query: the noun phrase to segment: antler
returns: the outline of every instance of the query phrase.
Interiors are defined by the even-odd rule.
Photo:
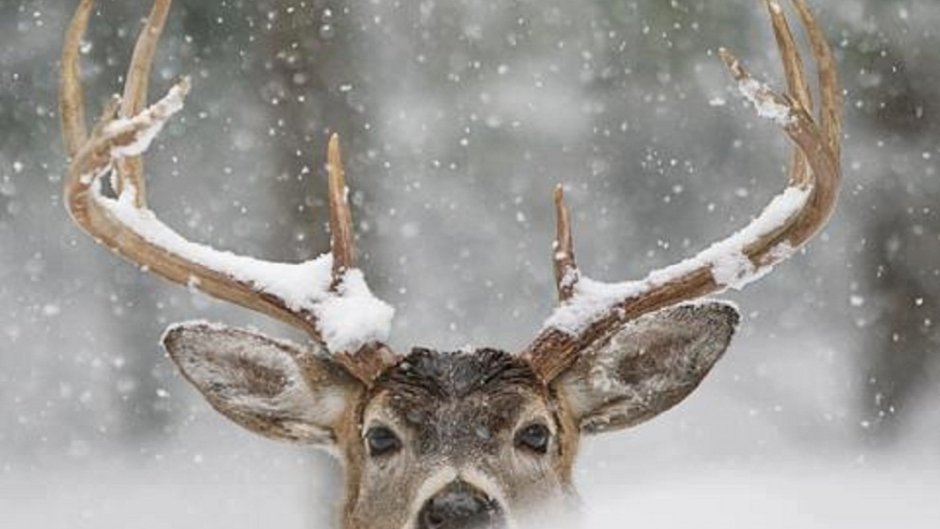
[[[260,312],[305,331],[312,339],[326,346],[350,373],[369,385],[395,356],[384,343],[394,310],[372,296],[355,262],[351,219],[338,136],[331,137],[328,152],[329,193],[332,252],[311,262],[293,264],[262,261],[217,250],[188,241],[165,225],[146,206],[142,156],[168,119],[181,110],[190,86],[188,79],[180,80],[163,99],[145,109],[149,74],[157,44],[165,24],[172,0],[156,0],[136,45],[127,76],[124,96],[111,101],[90,136],[86,129],[79,66],[79,45],[87,27],[94,0],[81,0],[70,26],[63,50],[60,89],[60,108],[64,138],[71,161],[65,185],[65,203],[74,221],[100,243],[135,264],[166,279],[202,291],[214,297]]]
[[[579,276],[574,260],[569,218],[560,189],[556,191],[558,233],[555,245],[555,277],[562,304],[548,321],[545,328],[522,354],[544,381],[550,382],[567,368],[587,345],[610,334],[623,322],[665,307],[744,285],[761,277],[811,239],[827,222],[835,207],[841,178],[840,157],[842,94],[831,50],[805,0],[791,0],[804,25],[818,70],[821,110],[814,120],[811,93],[801,58],[782,8],[776,0],[765,0],[784,64],[788,88],[787,95],[779,95],[756,80],[730,52],[721,49],[721,56],[734,77],[742,94],[754,104],[760,115],[774,120],[795,144],[788,187],[745,229],[683,262],[651,273],[644,280],[607,286]]]

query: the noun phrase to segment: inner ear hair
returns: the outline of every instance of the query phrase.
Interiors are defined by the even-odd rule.
[[[740,319],[737,309],[729,303],[710,301],[669,307],[625,323],[610,336],[588,346],[581,354],[578,361],[553,384],[564,396],[583,432],[596,433],[627,428],[648,420],[672,408],[697,388],[726,350]]]
[[[193,322],[173,326],[164,334],[163,345],[186,379],[193,384],[216,410],[250,431],[274,439],[328,446],[334,444],[336,426],[362,389],[357,381],[319,352],[270,338],[255,332],[202,322]]]

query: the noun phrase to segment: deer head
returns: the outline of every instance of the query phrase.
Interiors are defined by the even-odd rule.
[[[729,303],[696,300],[755,280],[809,241],[825,224],[834,209],[840,181],[841,94],[832,53],[804,0],[791,0],[807,32],[818,71],[820,110],[815,112],[808,79],[786,18],[776,0],[766,0],[785,68],[788,90],[781,96],[753,78],[728,51],[721,52],[740,89],[762,115],[773,119],[795,145],[787,188],[748,227],[690,259],[652,273],[640,281],[606,285],[583,277],[575,263],[570,217],[561,186],[555,190],[557,233],[553,254],[559,306],[527,349],[514,354],[490,348],[449,353],[417,348],[403,355],[384,344],[393,310],[371,294],[356,263],[351,218],[338,138],[331,137],[328,152],[331,252],[309,263],[285,264],[242,257],[189,242],[158,220],[146,205],[141,156],[167,120],[181,109],[190,84],[184,78],[153,106],[145,107],[150,66],[171,0],[157,0],[136,45],[123,96],[110,103],[91,134],[86,129],[78,65],[79,47],[94,1],[82,0],[65,39],[60,92],[61,118],[71,166],[65,184],[65,201],[74,221],[100,243],[137,265],[166,279],[281,320],[308,333],[312,344],[303,347],[242,330],[201,322],[171,327],[162,342],[182,373],[219,412],[249,430],[271,438],[326,447],[345,463],[347,485],[341,525],[347,529],[435,529],[515,525],[526,510],[553,515],[565,510],[574,496],[571,474],[581,436],[632,427],[673,407],[698,386],[727,348],[740,317]]]

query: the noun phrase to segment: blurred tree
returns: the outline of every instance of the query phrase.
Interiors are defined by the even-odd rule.
[[[935,161],[937,150],[931,139],[940,135],[940,122],[934,118],[937,108],[933,95],[940,77],[935,65],[940,58],[938,36],[913,34],[908,25],[910,4],[903,2],[867,3],[864,18],[866,31],[856,33],[847,44],[845,72],[857,72],[858,90],[852,95],[870,137],[881,150],[890,149],[893,154],[880,158],[873,168],[876,172],[868,183],[860,219],[865,242],[864,283],[872,298],[868,314],[872,321],[864,328],[870,337],[863,342],[863,368],[869,377],[862,396],[864,424],[874,442],[887,443],[901,438],[931,388],[940,385],[940,328],[937,315],[940,310],[940,184]]]
[[[274,216],[265,219],[265,255],[284,260],[310,259],[329,250],[329,239],[324,227],[327,219],[326,190],[323,167],[328,133],[337,131],[342,135],[344,152],[352,180],[361,183],[355,154],[363,147],[362,128],[357,123],[366,111],[362,104],[347,96],[344,87],[356,81],[358,65],[352,44],[357,40],[357,25],[341,1],[316,1],[301,5],[281,0],[263,0],[250,7],[244,16],[259,25],[260,69],[265,72],[256,89],[258,102],[267,110],[266,128],[276,133],[270,135],[268,148],[271,158],[268,190],[275,205]],[[341,493],[337,487],[316,487],[317,497],[308,514],[313,525],[330,525],[336,513],[329,507],[338,503]],[[307,458],[310,474],[320,480],[331,481],[327,476],[341,476],[338,464],[333,457],[316,451]]]

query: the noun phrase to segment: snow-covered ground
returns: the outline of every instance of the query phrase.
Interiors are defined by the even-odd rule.
[[[935,465],[930,468],[894,461],[886,461],[875,464],[828,464],[808,465],[804,462],[779,462],[774,465],[729,469],[717,468],[667,472],[642,487],[613,490],[606,488],[587,498],[585,527],[614,529],[628,526],[666,529],[695,527],[706,529],[749,527],[768,529],[881,529],[891,527],[910,529],[936,529],[940,523],[940,469]]]
[[[675,468],[649,476],[631,476],[628,470],[610,470],[602,476],[581,476],[584,518],[581,526],[594,528],[653,527],[657,529],[755,527],[766,529],[880,529],[892,527],[907,529],[936,529],[940,520],[940,466],[907,461],[886,460],[862,463],[850,462],[808,464],[804,461],[778,461],[771,464]],[[173,460],[130,467],[115,464],[85,468],[69,466],[47,468],[40,472],[9,472],[0,476],[0,526],[52,529],[135,529],[224,527],[230,529],[266,527],[299,528],[321,527],[327,512],[310,467],[294,456],[264,457],[245,456],[244,448],[225,454],[216,454],[201,463]]]
[[[919,440],[899,444],[892,450],[876,450],[859,443],[834,444],[823,437],[814,442],[805,435],[793,436],[777,424],[780,413],[758,413],[727,392],[721,379],[734,376],[735,354],[715,374],[717,379],[676,409],[639,428],[586,439],[574,476],[581,494],[583,515],[580,527],[619,529],[625,527],[654,527],[658,529],[750,527],[792,529],[936,529],[940,520],[940,456],[930,444]],[[331,527],[342,485],[339,466],[323,453],[265,440],[240,429],[198,402],[194,404],[192,416],[161,443],[126,452],[60,455],[25,461],[0,458],[0,527],[32,527],[44,529],[254,528],[275,527],[302,529]]]

